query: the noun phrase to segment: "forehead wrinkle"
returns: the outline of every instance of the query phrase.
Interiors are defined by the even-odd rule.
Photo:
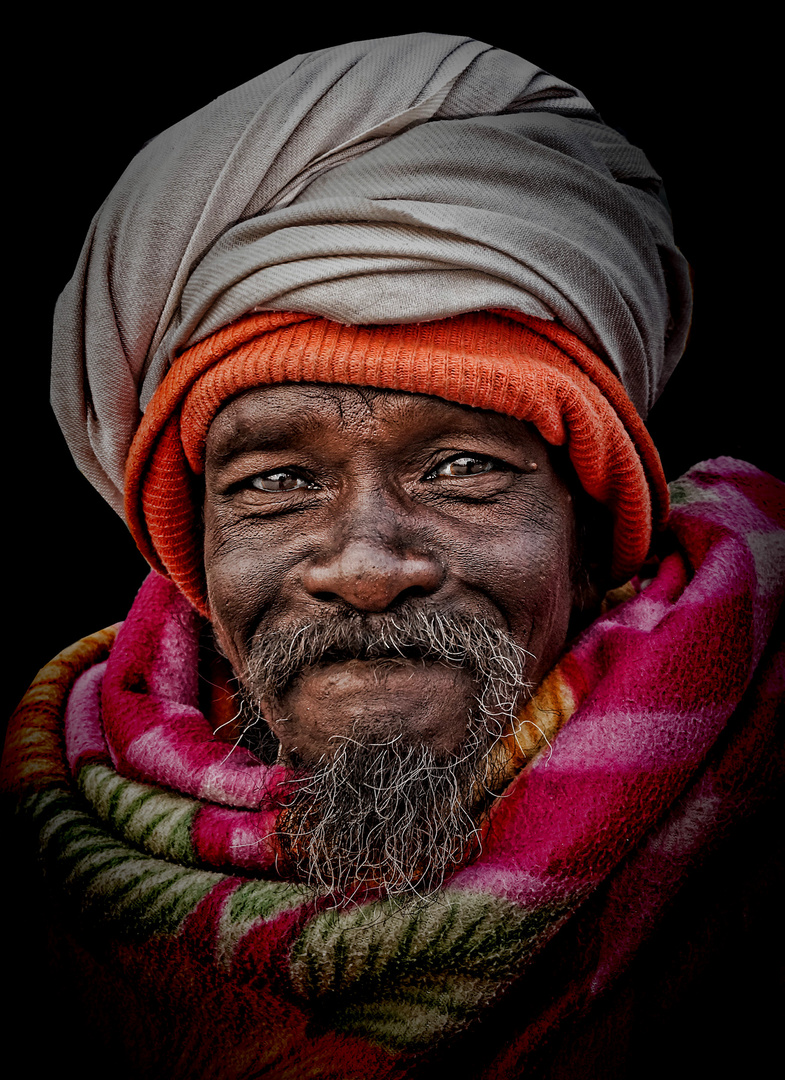
[[[466,434],[491,435],[497,441],[513,450],[518,450],[529,440],[543,447],[550,462],[555,466],[552,456],[554,448],[543,438],[535,426],[526,421],[507,415],[453,401],[433,395],[421,394],[403,390],[393,390],[359,386],[330,385],[327,389],[331,392],[336,392],[336,405],[344,418],[342,391],[353,391],[366,407],[369,415],[377,417],[377,406],[387,406],[394,412],[405,410],[415,401],[425,407],[447,409],[454,419],[454,425],[445,422],[444,437],[459,436]],[[466,431],[461,418],[468,418],[470,422],[480,419],[481,425],[487,425],[487,430]]]
[[[443,436],[467,434],[461,418],[479,419],[491,429],[490,433],[496,440],[512,449],[520,449],[522,441],[528,438],[544,445],[549,455],[551,450],[534,426],[526,422],[507,415],[462,404],[441,397],[402,390],[339,384],[326,384],[322,387],[313,387],[331,396],[342,421],[352,421],[352,406],[364,407],[369,418],[391,421],[402,421],[414,405],[424,410],[440,410],[443,418],[447,415],[455,419],[453,425],[446,418],[441,421],[445,428]],[[380,415],[382,409],[387,409],[391,415],[385,417]],[[485,433],[481,430],[474,433],[481,435]]]
[[[333,416],[342,428],[359,421],[362,426],[378,421],[389,427],[405,423],[413,408],[441,415],[433,417],[432,437],[461,440],[462,436],[490,436],[502,446],[518,451],[530,444],[544,448],[550,464],[558,471],[553,451],[534,427],[526,422],[506,415],[464,405],[433,396],[381,388],[343,384],[284,383],[250,389],[225,404],[214,420],[209,433],[214,436],[211,452],[215,463],[223,464],[238,454],[253,450],[282,450],[302,441],[312,441],[316,432]],[[270,394],[275,399],[279,390],[296,392],[293,400],[282,396],[282,411],[266,409]],[[264,422],[260,424],[260,414],[263,410]]]

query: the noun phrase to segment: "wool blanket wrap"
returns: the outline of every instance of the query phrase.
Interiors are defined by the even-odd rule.
[[[783,691],[783,656],[771,647],[782,598],[785,487],[751,466],[725,458],[701,464],[672,486],[672,517],[660,559],[570,646],[531,704],[553,735],[497,801],[479,858],[453,875],[428,905],[397,911],[382,899],[338,910],[276,876],[265,839],[272,825],[260,803],[282,772],[217,739],[199,705],[199,618],[164,577],[150,575],[123,626],[83,640],[46,666],[17,713],[6,747],[4,782],[18,797],[22,817],[37,830],[47,882],[57,900],[61,930],[83,975],[88,1010],[124,1050],[133,1076],[198,1078],[392,1078],[424,1075],[448,1060],[452,1076],[517,1077],[539,1044],[594,1005],[630,965],[696,863],[737,820],[752,812],[776,779],[775,716]],[[526,980],[550,956],[545,989]],[[493,1026],[493,1016],[507,1007],[504,1023]]]
[[[686,262],[676,246],[660,178],[642,152],[606,124],[579,90],[519,57],[464,36],[415,34],[339,46],[296,57],[229,92],[152,140],[140,151],[96,215],[75,272],[56,307],[51,401],[76,462],[104,497],[121,513],[125,461],[138,422],[176,354],[253,310],[312,313],[345,325],[426,322],[476,310],[505,309],[560,323],[606,361],[644,417],[682,354],[692,301]]]

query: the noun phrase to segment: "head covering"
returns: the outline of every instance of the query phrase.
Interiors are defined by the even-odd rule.
[[[610,509],[615,519],[611,573],[620,581],[635,573],[648,552],[653,520],[660,525],[667,511],[667,491],[655,448],[619,382],[602,362],[571,333],[551,322],[509,312],[478,312],[422,324],[350,327],[302,313],[259,313],[242,318],[189,349],[177,359],[151,401],[133,443],[126,472],[126,516],[137,544],[152,566],[170,577],[199,612],[209,615],[201,539],[203,491],[198,479],[204,472],[206,439],[212,422],[225,402],[258,385],[293,382],[363,385],[427,394],[510,415],[534,424],[549,444],[568,445],[571,461],[586,492]]]
[[[600,356],[620,381],[641,416],[645,416],[681,354],[689,320],[690,297],[686,263],[675,246],[659,178],[642,153],[604,123],[581,92],[524,60],[466,37],[421,34],[356,43],[295,57],[213,102],[153,140],[135,158],[95,217],[75,274],[56,311],[52,392],[54,408],[79,467],[120,513],[126,461],[140,418],[177,355],[251,311],[302,311],[343,324],[405,324],[437,320],[471,311],[500,308],[560,323]]]

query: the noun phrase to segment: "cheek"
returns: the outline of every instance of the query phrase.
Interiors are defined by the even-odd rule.
[[[504,581],[504,593],[508,605],[518,620],[537,631],[544,620],[548,623],[563,621],[565,626],[570,614],[572,603],[569,569],[569,558],[545,545],[542,550],[534,550],[531,542],[521,553],[520,561],[510,565]]]
[[[530,531],[516,538],[497,559],[498,572],[494,573],[493,588],[498,604],[507,615],[511,632],[517,643],[532,654],[527,678],[536,683],[544,676],[555,661],[565,644],[573,606],[572,567],[574,528],[571,513],[565,513],[552,523],[553,527],[540,531]]]
[[[211,619],[219,643],[235,668],[242,669],[245,646],[255,632],[261,613],[269,609],[275,598],[275,582],[280,581],[284,570],[281,559],[276,557],[276,546],[261,542],[258,531],[240,528],[208,510],[205,514],[205,533],[204,560]]]

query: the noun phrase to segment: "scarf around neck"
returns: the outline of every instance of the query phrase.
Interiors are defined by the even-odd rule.
[[[570,1017],[587,1012],[631,963],[697,859],[757,803],[771,782],[775,714],[783,693],[783,658],[769,643],[785,589],[785,498],[783,485],[743,463],[721,458],[698,466],[671,487],[670,532],[653,576],[642,576],[570,646],[524,711],[550,738],[533,746],[524,766],[493,809],[479,858],[453,875],[430,901],[407,910],[380,898],[340,909],[277,876],[268,836],[275,822],[264,802],[285,774],[215,737],[211,720],[200,706],[199,655],[201,620],[165,578],[149,576],[124,624],[84,639],[44,668],[17,712],[6,743],[3,786],[17,796],[22,817],[35,826],[49,888],[57,898],[62,927],[110,1032],[139,1076],[224,1078],[418,1076],[525,985],[532,961],[578,925],[583,943],[540,999],[533,988],[518,1023],[484,1046],[471,1076],[515,1076],[529,1054]]]

